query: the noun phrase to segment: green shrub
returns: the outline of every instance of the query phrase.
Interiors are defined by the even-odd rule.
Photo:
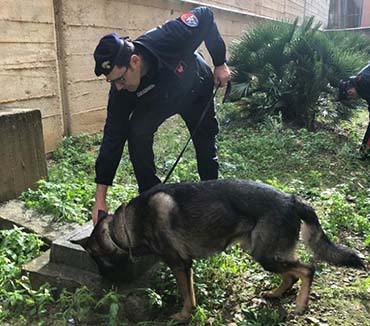
[[[345,112],[347,118],[350,111],[340,104],[337,108],[330,104],[333,100],[339,80],[352,74],[365,64],[367,59],[363,53],[354,52],[337,48],[335,43],[321,32],[318,24],[313,26],[313,17],[298,27],[297,20],[292,24],[280,22],[272,22],[258,26],[245,34],[231,46],[230,64],[233,68],[233,98],[240,100],[240,104],[246,116],[252,123],[263,120],[269,115],[281,113],[283,122],[286,126],[303,127],[313,130],[315,120],[319,114],[325,115],[329,118],[336,118]]]
[[[365,54],[370,55],[370,40],[369,36],[358,32],[350,31],[346,31],[330,30],[325,33],[326,37],[335,43],[336,47],[341,49],[345,52],[351,51],[352,52],[361,52]]]

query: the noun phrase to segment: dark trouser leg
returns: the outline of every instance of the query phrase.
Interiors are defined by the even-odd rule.
[[[134,136],[128,142],[128,147],[131,161],[133,165],[135,175],[139,188],[139,192],[141,193],[149,189],[162,181],[156,176],[156,168],[154,163],[153,142],[153,134],[146,135]]]
[[[198,168],[198,172],[201,179],[202,180],[218,179],[218,169],[219,167],[217,159],[216,136],[218,132],[218,123],[215,114],[214,102],[212,102],[202,122],[194,135],[193,134],[194,130],[198,123],[203,111],[209,100],[207,97],[207,101],[203,101],[199,104],[194,104],[190,110],[183,113],[182,116],[190,132],[193,136],[192,138],[196,153]]]
[[[193,89],[191,102],[189,106],[183,108],[181,115],[185,122],[189,131],[191,134],[197,157],[198,170],[201,180],[217,179],[219,166],[217,161],[216,146],[216,136],[219,130],[216,116],[214,99],[210,104],[202,122],[199,126],[195,134],[194,135],[194,130],[197,126],[206,107],[213,95],[213,74],[211,70],[204,60],[198,56],[197,65],[199,77]]]
[[[362,145],[365,145],[370,147],[370,121],[367,127],[367,129],[364,136],[362,143]]]
[[[370,121],[367,127],[367,128],[367,129],[363,138],[361,147],[360,148],[360,153],[362,158],[364,159],[368,157],[369,157],[370,151]]]
[[[156,168],[154,163],[153,140],[154,134],[163,121],[174,114],[169,107],[165,105],[162,105],[157,107],[153,107],[149,110],[145,107],[144,109],[140,108],[134,111],[130,120],[130,130],[128,140],[128,146],[130,158],[133,165],[135,175],[139,188],[139,192],[141,193],[162,182],[156,175]]]

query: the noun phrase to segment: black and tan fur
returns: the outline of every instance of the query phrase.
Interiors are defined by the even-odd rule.
[[[128,205],[119,207],[113,215],[101,217],[89,239],[81,243],[93,257],[101,256],[112,257],[116,255],[151,252],[169,265],[175,276],[184,300],[183,309],[173,317],[180,320],[188,319],[196,303],[193,284],[192,261],[198,258],[203,258],[224,250],[231,245],[237,243],[268,271],[280,274],[282,281],[278,288],[264,294],[269,297],[278,297],[291,288],[298,278],[302,281],[296,302],[296,313],[302,313],[307,307],[310,290],[314,274],[314,266],[300,263],[295,256],[295,249],[299,236],[302,222],[302,235],[304,242],[313,252],[316,258],[334,265],[366,269],[362,260],[353,252],[346,248],[337,246],[331,242],[323,232],[316,214],[312,208],[295,196],[287,194],[263,183],[232,179],[208,181],[197,183],[182,183],[157,186],[130,201]],[[99,264],[105,263],[103,258]]]

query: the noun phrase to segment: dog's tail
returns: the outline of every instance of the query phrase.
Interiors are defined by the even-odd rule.
[[[315,258],[326,262],[333,265],[350,267],[367,270],[367,268],[362,259],[354,252],[346,247],[338,246],[332,242],[331,242],[322,229],[317,216],[313,208],[296,197],[295,198],[295,206],[297,214],[304,222],[302,229],[302,235],[304,243],[313,251]]]

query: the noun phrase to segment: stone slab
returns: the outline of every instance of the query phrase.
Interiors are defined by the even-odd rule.
[[[32,209],[27,209],[22,201],[16,200],[11,200],[0,205],[0,229],[11,229],[14,225],[25,228],[27,231],[39,234],[43,241],[49,245],[55,240],[67,234],[68,234],[81,227],[78,223],[59,223],[54,221],[53,216],[49,215],[43,215],[38,213]]]

